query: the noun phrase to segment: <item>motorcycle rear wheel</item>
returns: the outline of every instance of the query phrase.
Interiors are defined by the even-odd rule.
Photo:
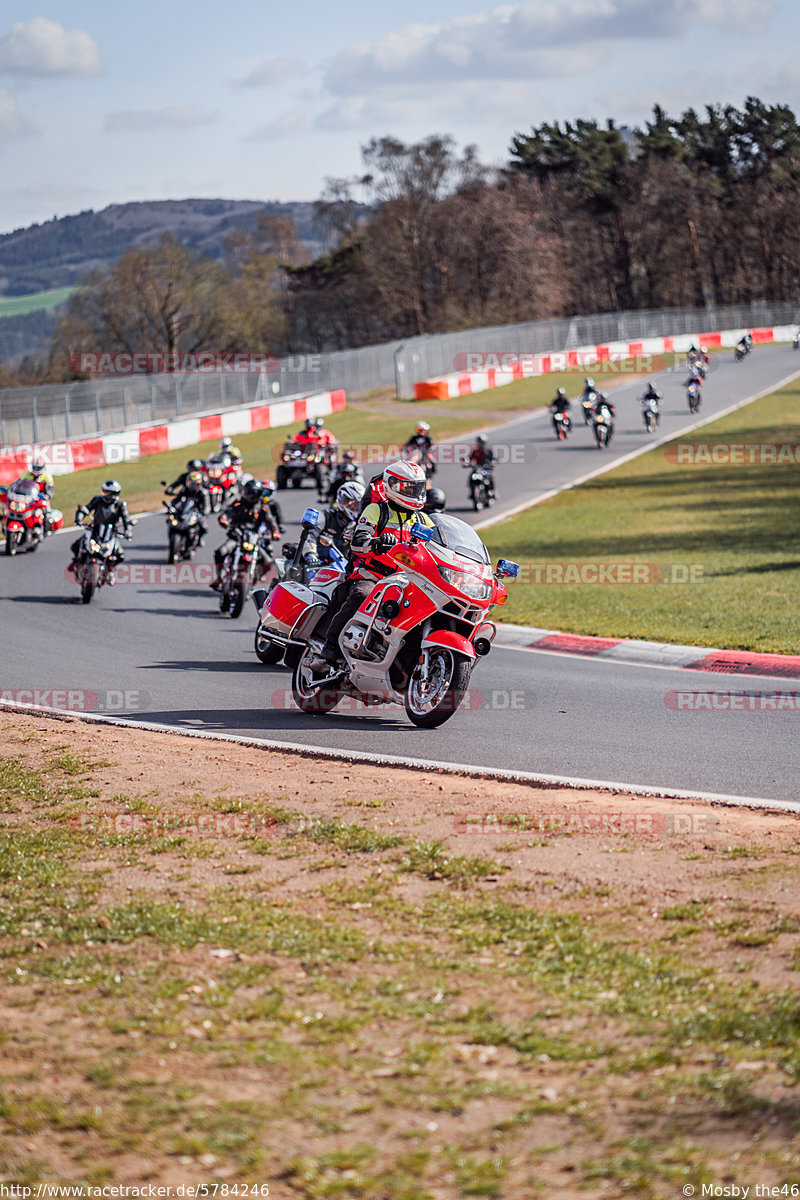
[[[437,647],[429,651],[428,681],[433,675],[433,684],[423,685],[421,664],[417,664],[410,677],[405,696],[405,707],[407,715],[414,725],[421,728],[437,728],[449,719],[461,704],[468,688],[472,667],[469,661],[452,653],[449,649]]]
[[[294,701],[300,710],[306,713],[314,715],[323,715],[333,710],[342,698],[342,690],[337,686],[315,689],[309,689],[308,684],[312,677],[307,664],[307,660],[310,648],[307,648],[294,668],[292,678],[292,692]]]

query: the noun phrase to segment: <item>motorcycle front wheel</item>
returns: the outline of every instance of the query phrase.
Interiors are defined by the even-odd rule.
[[[260,662],[265,665],[276,665],[281,661],[285,648],[271,639],[267,632],[258,627],[255,632],[254,647],[255,653]]]
[[[414,725],[423,728],[437,728],[450,718],[463,701],[470,679],[472,664],[461,656],[456,656],[448,648],[438,647],[429,651],[427,657],[427,672],[424,673],[425,664],[417,664],[410,678],[405,697],[405,707],[407,715]]]
[[[81,599],[84,604],[90,603],[97,585],[100,567],[97,562],[92,561],[84,564],[80,574],[81,592]]]
[[[176,559],[180,542],[180,535],[176,532],[170,532],[169,536],[168,551],[168,563],[173,564]]]
[[[5,554],[8,556],[14,556],[17,548],[18,533],[14,532],[9,532],[6,534],[5,545]]]
[[[314,677],[307,665],[310,648],[307,648],[294,669],[292,679],[292,691],[294,700],[299,709],[306,713],[316,715],[323,715],[333,710],[339,702],[342,696],[341,689],[335,685],[329,687],[312,689],[308,686]]]

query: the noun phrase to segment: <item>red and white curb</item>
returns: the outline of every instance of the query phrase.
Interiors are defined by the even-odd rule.
[[[324,417],[346,409],[346,392],[342,389],[297,395],[269,404],[249,405],[195,415],[164,423],[138,425],[104,435],[55,443],[5,447],[0,450],[0,483],[12,482],[27,469],[36,454],[44,459],[53,475],[64,475],[80,470],[103,466],[111,467],[159,452],[178,449],[226,436],[236,436],[301,422],[309,417]]]
[[[600,791],[639,797],[696,801],[717,805],[779,811],[796,814],[799,810],[796,802],[775,799],[631,784],[616,781],[596,780],[455,763],[332,748],[193,729],[101,714],[36,706],[0,699],[0,711],[16,712],[65,720],[77,719],[92,724],[104,724],[147,732],[155,732],[218,742],[239,744],[255,749],[292,754],[307,758],[362,764],[375,767],[408,769],[420,772],[430,772],[452,777],[484,779],[540,787]]]
[[[504,365],[473,372],[454,372],[414,383],[415,400],[433,399],[446,400],[507,385],[519,379],[572,370],[596,370],[604,364],[668,353],[686,353],[693,344],[711,348],[733,348],[742,336],[742,329],[659,337],[583,346],[571,350],[516,356],[512,354],[499,356]],[[751,329],[754,342],[759,344],[792,341],[798,326],[779,326]]]
[[[615,661],[625,663],[719,673],[727,675],[744,675],[794,679],[800,677],[800,655],[787,655],[707,648],[647,641],[587,636],[509,624],[499,624],[495,643],[497,647],[540,651]]]

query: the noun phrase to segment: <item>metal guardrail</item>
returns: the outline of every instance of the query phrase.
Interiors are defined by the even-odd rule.
[[[584,345],[695,332],[789,324],[798,320],[798,305],[760,302],[749,305],[625,312],[481,328],[413,338],[350,350],[285,357],[271,373],[224,374],[186,373],[105,377],[89,382],[0,390],[0,440],[4,445],[55,441],[111,433],[132,426],[247,404],[266,403],[299,393],[344,388],[351,396],[394,385],[400,398],[412,398],[414,382],[455,371],[457,355],[467,352],[522,355],[568,349]]]

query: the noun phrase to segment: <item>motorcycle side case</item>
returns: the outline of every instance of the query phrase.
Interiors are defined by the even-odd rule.
[[[292,581],[283,581],[275,586],[269,594],[261,615],[261,623],[264,628],[287,637],[307,608],[315,603],[316,598],[311,589],[302,584]]]
[[[51,523],[51,527],[53,531],[61,530],[63,527],[63,514],[60,510],[52,509],[50,515]]]

